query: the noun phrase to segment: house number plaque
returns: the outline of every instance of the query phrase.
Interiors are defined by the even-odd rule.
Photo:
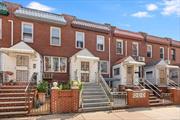
[[[145,98],[145,92],[134,92],[133,94],[133,98]]]

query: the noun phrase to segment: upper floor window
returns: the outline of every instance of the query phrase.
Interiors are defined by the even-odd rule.
[[[57,57],[45,56],[44,59],[44,71],[47,72],[59,72],[63,73],[67,71],[67,58],[63,57]]]
[[[85,46],[84,32],[76,32],[76,48],[84,48]]]
[[[147,57],[152,58],[152,45],[147,45]]]
[[[104,36],[98,35],[97,34],[96,46],[98,51],[104,51],[105,49],[105,41],[104,38],[105,40]]]
[[[100,67],[100,72],[103,74],[107,74],[108,72],[108,61],[101,60],[99,66],[100,64],[99,69]]]
[[[138,43],[137,42],[133,42],[132,45],[132,56],[138,56],[139,55],[138,50],[139,50],[138,45]]]
[[[164,48],[162,47],[160,47],[160,58],[163,59],[164,59]]]
[[[50,44],[56,46],[60,46],[61,44],[61,29],[57,27],[51,27],[50,37],[51,41],[50,39]]]
[[[0,39],[2,39],[2,19],[0,19]]]
[[[172,60],[176,60],[176,53],[175,49],[171,49],[171,52]]]
[[[116,53],[119,54],[123,54],[123,41],[121,40],[116,40]]]
[[[22,40],[26,42],[32,43],[33,41],[33,24],[31,23],[22,22]]]

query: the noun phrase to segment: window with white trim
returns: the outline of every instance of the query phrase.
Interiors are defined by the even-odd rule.
[[[99,65],[100,71],[102,74],[107,74],[108,72],[108,61],[101,60]]]
[[[33,24],[31,23],[22,22],[22,40],[25,42],[33,43]]]
[[[117,41],[116,39],[116,53],[119,54],[123,55],[123,41],[118,39]]]
[[[120,68],[114,68],[114,72],[113,70],[114,74],[114,76],[119,75],[120,75]]]
[[[50,44],[54,46],[60,46],[61,44],[61,29],[57,27],[51,27],[50,30]]]
[[[138,44],[137,42],[133,42],[132,45],[132,56],[138,56],[139,54],[138,49],[139,51]]]
[[[146,79],[152,79],[153,77],[153,71],[147,71],[146,74]]]
[[[147,57],[152,58],[152,45],[147,45]]]
[[[67,58],[63,57],[59,57],[45,56],[44,59],[44,71],[47,72],[59,72],[63,73],[67,72]]]
[[[160,47],[160,58],[163,59],[164,59],[164,47]]]
[[[97,34],[96,43],[96,49],[99,51],[104,51],[105,49],[105,40],[104,36],[98,35]]]
[[[2,19],[0,19],[0,39],[2,39]]]
[[[84,48],[85,47],[85,43],[84,32],[76,32],[76,48]]]

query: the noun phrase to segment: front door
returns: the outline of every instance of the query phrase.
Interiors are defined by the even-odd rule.
[[[89,62],[83,61],[81,63],[81,82],[89,82]]]
[[[29,69],[28,71],[29,63],[29,57],[27,56],[21,55],[17,55],[16,58],[16,81],[19,82],[24,82],[28,81]]]
[[[159,73],[160,85],[165,85],[166,83],[166,69],[165,68],[161,68],[160,70],[159,68]]]
[[[129,85],[133,85],[133,81],[134,73],[134,66],[132,65],[128,65],[127,68],[127,84]]]

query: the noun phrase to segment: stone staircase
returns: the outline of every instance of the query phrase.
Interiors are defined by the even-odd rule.
[[[152,106],[157,106],[162,105],[162,101],[150,90],[148,91],[150,91],[149,98],[149,105]]]
[[[25,92],[26,85],[3,85],[1,86],[0,87],[0,118],[4,116],[6,117],[10,116],[14,115],[12,116],[16,115],[20,116],[28,114],[29,104],[27,102],[28,97],[27,96]],[[30,93],[30,106],[32,106],[35,92],[34,93],[35,89],[33,89]]]
[[[109,110],[111,108],[110,103],[108,97],[107,97],[105,92],[104,92],[102,87],[99,85],[95,83],[85,83],[83,84],[82,99],[82,110],[85,112],[94,111],[105,110]]]

